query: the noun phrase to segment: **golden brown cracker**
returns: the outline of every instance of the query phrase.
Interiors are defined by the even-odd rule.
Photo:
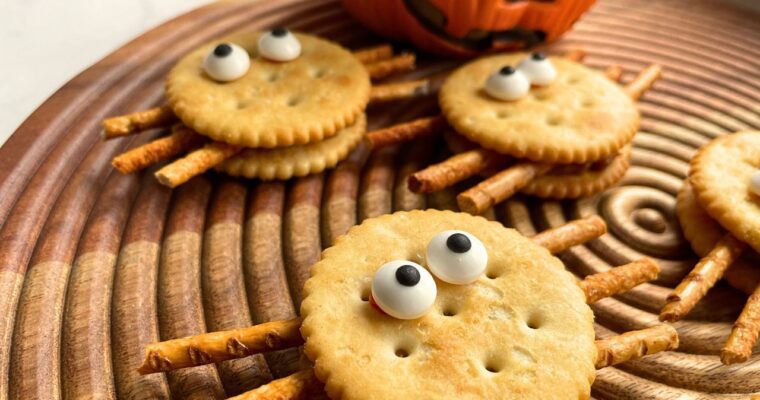
[[[283,180],[293,177],[298,177],[320,172],[326,169],[334,167],[340,161],[347,157],[350,152],[363,139],[366,128],[366,119],[363,113],[354,124],[339,131],[336,135],[317,142],[271,149],[247,149],[227,160],[218,166],[216,169],[229,175],[266,180],[278,179]]]
[[[306,282],[301,312],[304,319],[301,331],[306,341],[305,350],[331,398],[352,399],[406,398],[450,398],[467,399],[502,398],[506,392],[527,399],[587,398],[594,375],[595,350],[592,312],[574,278],[558,259],[514,230],[480,217],[445,211],[427,210],[397,213],[368,220],[351,230],[323,253],[323,259],[312,268],[312,277]],[[406,259],[425,265],[425,248],[434,235],[449,228],[466,230],[479,238],[490,254],[486,274],[470,285],[452,285],[436,280],[438,294],[433,310],[417,320],[399,320],[380,313],[365,301],[374,272],[384,263],[396,259]]]
[[[467,64],[452,73],[441,88],[439,99],[442,111],[451,125],[461,134],[487,148],[519,158],[526,158],[533,161],[553,163],[583,163],[603,159],[615,153],[632,139],[639,126],[639,114],[635,104],[616,83],[612,82],[601,73],[586,67],[579,63],[561,58],[551,58],[558,73],[556,81],[545,87],[533,87],[524,98],[514,101],[499,101],[485,93],[484,84],[488,76],[506,65],[515,65],[528,56],[525,52],[483,58]]]
[[[676,211],[684,236],[690,244],[695,253],[701,257],[706,256],[720,239],[725,235],[726,231],[699,206],[692,187],[687,179],[677,194]],[[730,284],[746,293],[751,294],[760,282],[760,270],[757,266],[760,255],[748,248],[742,256],[727,269],[724,276]]]
[[[624,176],[630,165],[631,151],[631,145],[622,148],[619,153],[610,160],[600,165],[577,166],[573,165],[572,168],[564,169],[562,165],[549,172],[534,179],[521,190],[522,193],[545,198],[570,199],[584,197],[599,193],[612,186]]]
[[[691,162],[690,179],[699,205],[716,221],[725,229],[757,251],[760,251],[760,197],[750,192],[750,179],[760,165],[760,131],[747,131],[719,137],[701,148]]]
[[[366,69],[350,52],[336,44],[310,35],[295,33],[302,46],[301,56],[289,62],[276,62],[267,60],[258,55],[256,44],[260,33],[240,33],[216,40],[199,48],[180,60],[167,76],[166,93],[169,104],[183,123],[200,133],[219,141],[241,146],[270,148],[318,141],[333,135],[343,128],[352,125],[363,111],[369,99],[370,81]],[[250,68],[244,76],[236,80],[224,83],[216,82],[205,74],[202,67],[204,57],[215,45],[226,42],[236,44],[247,50],[251,58]]]

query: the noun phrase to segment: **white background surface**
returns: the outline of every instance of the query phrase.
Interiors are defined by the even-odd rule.
[[[0,145],[4,142],[23,120],[58,88],[78,73],[133,38],[164,21],[204,4],[210,0],[0,0],[0,115]],[[724,0],[756,9],[760,9],[760,0]]]
[[[209,2],[204,0],[0,0],[0,78],[0,145],[4,142],[23,120],[58,88],[77,74],[136,36],[166,20]]]

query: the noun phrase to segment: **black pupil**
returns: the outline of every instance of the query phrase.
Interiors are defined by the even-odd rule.
[[[453,252],[458,253],[465,253],[471,249],[471,242],[469,238],[465,235],[460,233],[454,233],[447,239],[446,244],[449,249]]]
[[[272,35],[276,37],[282,37],[286,35],[288,31],[284,28],[280,27],[276,28],[274,28],[271,32]]]
[[[230,45],[226,44],[219,44],[214,50],[214,55],[218,57],[225,57],[232,53],[232,48]]]
[[[515,71],[515,69],[511,66],[505,66],[500,69],[500,74],[503,75],[510,75],[514,73]]]
[[[541,61],[545,59],[546,57],[544,53],[542,52],[536,52],[532,54],[532,59],[536,61]]]
[[[420,280],[420,274],[418,270],[414,267],[410,265],[403,265],[396,270],[396,278],[398,282],[402,285],[411,287],[416,285]]]

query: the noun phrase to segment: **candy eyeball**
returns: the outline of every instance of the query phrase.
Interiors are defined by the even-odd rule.
[[[760,168],[753,173],[753,174],[750,180],[750,191],[754,194],[758,196],[760,196]]]
[[[275,28],[269,32],[262,34],[259,39],[257,45],[259,54],[263,57],[270,60],[281,62],[290,61],[298,58],[301,53],[301,44],[294,34],[283,28]]]
[[[379,308],[387,314],[398,319],[416,319],[427,313],[433,305],[437,294],[437,289],[434,279],[427,270],[418,264],[405,260],[394,260],[381,266],[374,275],[371,288],[372,299]]]
[[[545,86],[550,84],[555,80],[557,73],[551,61],[546,57],[544,53],[537,52],[519,63],[517,69],[523,73],[527,77],[531,84],[539,86]]]
[[[246,50],[237,45],[229,43],[223,43],[218,45],[205,57],[203,65],[204,70],[212,79],[222,82],[227,82],[235,80],[245,75],[250,66],[250,58]]]
[[[482,275],[486,268],[488,261],[488,253],[480,240],[467,232],[455,230],[447,230],[436,235],[428,245],[426,255],[426,262],[432,273],[440,279],[446,282],[460,285],[472,283]]]
[[[530,91],[530,82],[526,76],[519,70],[517,70],[510,66],[504,66],[498,71],[489,76],[485,84],[485,90],[491,96],[499,100],[510,101],[516,100],[525,96]]]

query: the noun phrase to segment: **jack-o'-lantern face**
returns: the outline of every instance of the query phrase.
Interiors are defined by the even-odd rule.
[[[512,50],[554,40],[564,32],[593,4],[594,0],[470,0],[462,1],[440,0],[345,0],[344,5],[350,12],[369,28],[383,35],[410,41],[417,46],[438,53],[462,55],[472,55],[483,52],[498,50]]]

